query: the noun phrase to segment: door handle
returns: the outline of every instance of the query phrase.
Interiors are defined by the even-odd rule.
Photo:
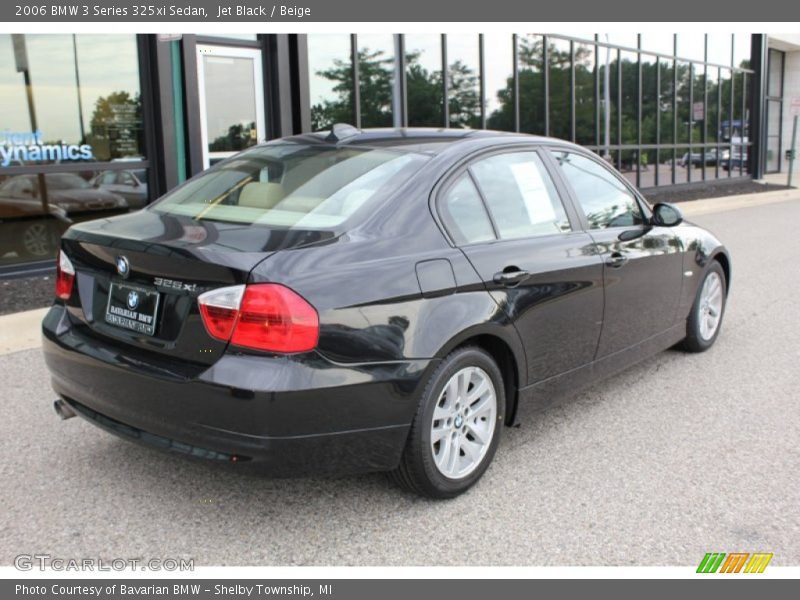
[[[530,273],[527,271],[518,269],[517,267],[507,267],[502,271],[494,274],[493,279],[494,283],[508,287],[514,287],[529,277]]]
[[[612,268],[619,268],[623,266],[628,262],[629,258],[625,256],[619,252],[613,252],[605,262],[606,265]]]

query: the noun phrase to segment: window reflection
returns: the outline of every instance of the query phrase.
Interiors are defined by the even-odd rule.
[[[675,116],[673,103],[675,90],[675,60],[661,59],[659,68],[660,74],[660,98],[659,102],[660,118],[660,138],[659,142],[662,144],[670,144],[675,142]]]
[[[658,66],[656,56],[645,54],[640,55],[642,74],[642,94],[641,92],[642,104],[641,136],[643,144],[658,144],[656,127],[656,123],[659,112],[658,82]],[[654,160],[650,160],[650,165]]]
[[[442,39],[440,35],[405,35],[407,101],[409,126],[432,127],[444,127],[444,90],[442,76]]]
[[[690,113],[691,121],[691,139],[693,144],[698,144],[704,141],[704,131],[706,118],[704,96],[705,66],[701,64],[692,64],[692,104]]]
[[[675,183],[684,183],[689,182],[689,172],[692,166],[688,147],[679,147],[675,149],[675,156],[676,160],[675,167]]]
[[[619,51],[605,46],[600,46],[598,62],[600,73],[600,143],[605,148],[612,144],[617,144],[619,140],[618,119],[618,85],[619,75],[618,71],[619,61]],[[608,156],[606,151],[603,156]]]
[[[707,117],[705,121],[705,129],[707,142],[712,143],[718,140],[719,101],[719,68],[715,67],[708,67],[706,73],[707,107]]]
[[[548,38],[548,50],[550,121],[550,135],[554,137],[571,140],[572,136],[571,125],[571,46],[569,41],[556,38]]]
[[[621,91],[622,123],[622,144],[635,144],[639,141],[637,135],[638,113],[638,57],[636,53],[628,52],[621,52],[621,59],[622,78]],[[635,163],[625,161],[634,171]]]
[[[354,123],[353,86],[353,74],[351,48],[351,39],[349,35],[327,34],[308,35],[309,92],[311,107],[311,126],[313,130],[326,130],[336,123]]]
[[[0,114],[3,120],[0,135],[3,158],[0,170],[0,265],[50,259],[55,256],[61,234],[73,223],[120,213],[143,206],[148,201],[148,178],[142,164],[145,152],[137,41],[134,35],[64,35],[0,34]],[[63,164],[64,172],[37,172],[35,166]],[[30,86],[30,102],[26,91],[26,81]],[[19,167],[35,167],[21,173]],[[112,163],[100,166],[97,162]]]
[[[596,128],[595,67],[595,45],[575,43],[574,48],[575,78],[575,122],[576,143],[590,145],[597,143]]]
[[[446,111],[448,127],[480,127],[484,119],[486,128],[549,135],[591,147],[642,188],[716,176],[730,160],[731,145],[749,147],[749,108],[741,90],[752,75],[720,66],[732,64],[731,53],[748,64],[751,36],[726,33],[655,33],[640,34],[625,33],[570,36],[557,34],[483,35],[483,64],[477,35],[404,35],[407,64],[407,99],[393,98],[396,107],[405,99],[409,125],[442,127]],[[361,103],[365,126],[390,122],[390,104],[382,93],[366,93],[362,84]],[[367,118],[366,96],[383,96],[379,118]],[[734,149],[733,167],[747,163],[747,150]],[[383,36],[386,59],[394,51],[388,36]],[[386,61],[385,90],[389,89],[391,59]],[[361,58],[361,71],[369,71],[371,59]],[[446,83],[442,78],[442,58],[446,57]],[[374,44],[359,41],[360,52]],[[445,56],[442,51],[443,40],[447,44]]]
[[[448,95],[449,127],[462,128],[466,127],[477,128],[481,126],[481,106],[479,77],[480,73],[479,39],[477,35],[466,35],[456,34],[447,36],[448,84]]]
[[[721,97],[720,126],[718,132],[719,139],[724,143],[722,154],[722,166],[728,172],[728,161],[730,161],[732,125],[732,116],[731,107],[733,87],[731,70],[727,69],[720,69],[720,93]]]
[[[690,63],[676,61],[677,77],[677,86],[676,90],[677,110],[676,121],[677,119],[677,134],[676,143],[688,143],[689,139],[690,113],[691,109],[690,102],[690,93],[692,80]]]
[[[734,80],[734,91],[733,124],[731,134],[731,158],[730,169],[735,174],[740,175],[748,172],[748,148],[747,148],[749,128],[747,110],[747,82],[745,73],[735,73]]]
[[[102,171],[91,180],[93,187],[121,196],[132,210],[144,207],[148,201],[148,184],[147,171],[143,169],[131,169],[129,170],[114,170]]]
[[[210,153],[239,151],[258,143],[256,95],[253,59],[244,57],[202,55],[205,102],[205,117],[208,139],[208,149]]]
[[[131,197],[130,201],[121,194],[96,180],[94,171],[72,173],[24,174],[0,177],[0,265],[53,258],[58,248],[60,236],[73,223],[124,212],[132,208],[141,206],[137,198]],[[144,186],[146,200],[147,179],[143,170],[137,170],[140,184]],[[122,170],[113,174],[130,173]],[[109,174],[105,179],[112,180]]]
[[[641,107],[641,139],[643,144],[658,144],[657,129],[660,110],[658,91],[659,71],[658,59],[652,55],[640,54],[642,75]],[[639,187],[651,187],[655,185],[655,171],[658,160],[657,150],[653,148],[643,148],[639,160]]]
[[[673,148],[663,148],[659,150],[658,185],[670,185],[676,182],[675,173],[675,168],[677,165]]]
[[[358,50],[360,107],[361,115],[361,127],[390,127],[393,123],[393,92],[395,61],[394,39],[391,34],[366,34],[357,36]]]
[[[541,35],[527,34],[518,36],[518,73],[520,124],[520,131],[527,133],[545,134],[543,62],[543,39]]]
[[[515,130],[514,115],[513,45],[513,36],[502,34],[484,34],[484,43],[485,87],[486,91],[485,106],[487,118],[487,127],[491,129],[510,131]]]
[[[3,116],[3,130],[18,133],[39,130],[43,145],[91,146],[77,160],[109,161],[121,158],[144,158],[144,140],[136,38],[132,35],[68,35],[0,34],[0,112]],[[65,155],[48,152],[40,158],[16,157],[16,166],[65,162]],[[25,74],[30,80],[33,105],[29,104],[25,91]],[[71,156],[66,156],[66,160],[76,160]]]

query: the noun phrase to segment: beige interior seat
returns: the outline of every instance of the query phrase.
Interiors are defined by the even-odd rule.
[[[252,208],[267,209],[273,208],[284,196],[283,188],[281,184],[273,182],[249,182],[240,191],[239,196],[238,205]]]

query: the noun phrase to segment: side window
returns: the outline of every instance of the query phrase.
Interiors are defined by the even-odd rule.
[[[586,216],[591,229],[598,229],[638,225],[645,223],[640,206],[633,195],[609,168],[593,160],[575,153],[556,151],[553,154],[565,177],[575,192],[576,197]]]
[[[101,176],[100,183],[104,185],[111,185],[115,184],[117,177],[117,173],[113,171],[107,171]]]
[[[470,167],[482,192],[502,239],[511,239],[546,235],[564,232],[571,229],[562,203],[549,174],[537,153],[528,151],[497,155],[478,161]]]
[[[124,171],[120,171],[118,175],[117,180],[117,184],[128,186],[135,186],[135,182],[133,178],[130,173]]]
[[[446,192],[439,204],[440,213],[446,227],[457,244],[466,244],[494,240],[495,236],[490,220],[479,194],[468,174],[464,172]]]

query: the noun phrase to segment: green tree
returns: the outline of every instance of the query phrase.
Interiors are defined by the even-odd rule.
[[[369,127],[383,127],[392,125],[392,98],[393,58],[384,56],[384,51],[374,51],[364,48],[358,52],[362,125]],[[334,96],[311,106],[311,122],[313,130],[324,130],[336,123],[354,123],[354,103],[353,68],[350,60],[335,59],[331,68],[315,72],[317,75],[335,83],[332,89]]]
[[[394,68],[394,59],[383,51],[364,48],[358,51],[360,90],[360,106],[363,127],[392,126],[392,103]],[[406,86],[410,125],[438,127],[443,127],[443,83],[441,70],[431,71],[420,65],[420,54],[414,51],[406,54]],[[352,62],[345,59],[335,59],[331,68],[317,71],[316,75],[334,83],[332,96],[311,106],[311,122],[313,130],[323,130],[338,122],[352,123],[354,119],[354,95]],[[449,65],[449,99],[450,125],[454,127],[475,127],[480,125],[480,100],[478,90],[478,75],[469,67],[458,60]]]
[[[441,70],[430,71],[422,66],[419,62],[420,53],[415,52],[406,54],[406,73],[407,103],[409,119],[409,125],[421,127],[440,127],[444,126],[443,113],[443,84]]]
[[[449,112],[450,126],[460,128],[480,128],[480,112],[481,102],[479,91],[478,76],[471,68],[460,60],[456,60],[448,67],[449,83]]]
[[[256,142],[252,135],[256,128],[255,121],[248,123],[238,123],[230,126],[227,133],[217,137],[209,143],[209,151],[214,152],[239,151],[244,149],[252,145]]]

